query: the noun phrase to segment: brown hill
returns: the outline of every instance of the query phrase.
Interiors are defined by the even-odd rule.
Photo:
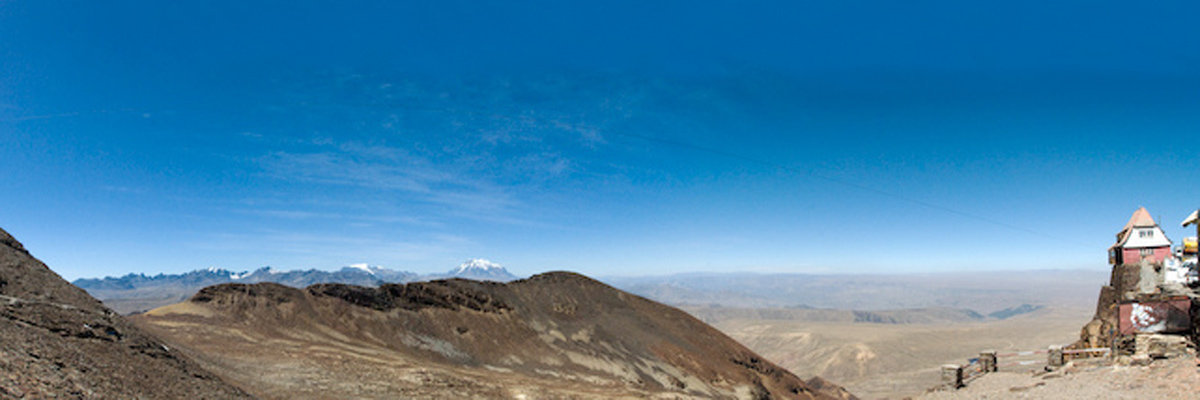
[[[265,398],[323,397],[524,398],[835,398],[836,385],[827,385],[830,394],[816,390],[803,381],[684,312],[618,290],[578,274],[555,272],[505,284],[456,279],[372,288],[335,284],[314,285],[302,290],[274,284],[224,284],[203,289],[188,302],[160,308],[131,318],[137,323],[188,350],[225,377]]]
[[[251,398],[247,394],[229,385],[126,321],[80,289],[72,286],[31,255],[22,245],[0,228],[0,398],[105,398],[224,399]]]

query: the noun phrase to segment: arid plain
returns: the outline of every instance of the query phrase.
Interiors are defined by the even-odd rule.
[[[949,363],[961,363],[985,350],[1037,350],[1078,340],[1080,330],[1093,316],[1098,292],[1109,276],[1103,270],[1051,270],[1014,273],[982,272],[901,275],[731,276],[727,275],[614,279],[623,288],[679,307],[800,377],[820,376],[844,386],[861,399],[900,398],[919,395],[939,384],[939,366]],[[1007,369],[1027,373],[1032,367],[1014,366]],[[1034,361],[1041,355],[1019,358]]]
[[[948,363],[962,363],[982,350],[993,349],[999,351],[1045,349],[1050,345],[1070,343],[1078,338],[1079,328],[1090,319],[1093,310],[1077,307],[1050,307],[1003,320],[963,321],[949,320],[899,324],[844,321],[820,321],[759,318],[725,318],[706,321],[768,359],[802,377],[817,375],[839,383],[862,399],[901,398],[920,394],[939,383],[939,366]],[[1029,367],[1013,367],[1026,372]],[[691,310],[695,314],[704,315],[703,311]]]

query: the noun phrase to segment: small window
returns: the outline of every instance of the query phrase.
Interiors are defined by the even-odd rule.
[[[1154,234],[1153,230],[1142,230],[1140,231],[1139,232],[1139,237],[1142,238],[1152,238],[1154,237],[1153,232]]]

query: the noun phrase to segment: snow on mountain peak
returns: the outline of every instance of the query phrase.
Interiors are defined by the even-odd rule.
[[[456,269],[455,273],[463,273],[469,271],[476,271],[481,270],[485,271],[498,270],[503,270],[503,267],[486,259],[477,258],[468,260],[462,264]]]
[[[373,275],[374,275],[376,270],[378,270],[378,267],[374,267],[374,268],[366,263],[355,263],[357,264],[352,264],[347,267],[361,270]]]
[[[211,266],[203,270],[209,273],[221,275],[226,275],[233,280],[237,280],[249,275],[249,272],[245,272],[239,273],[227,270],[223,268],[219,268],[214,266]]]

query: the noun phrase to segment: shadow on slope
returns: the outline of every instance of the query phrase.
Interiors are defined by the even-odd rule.
[[[257,374],[253,371],[291,370],[312,380],[327,383],[324,394],[363,397],[412,396],[450,397],[454,396],[515,397],[536,393],[536,397],[606,397],[801,398],[831,398],[836,391],[818,392],[800,379],[682,311],[632,295],[575,273],[552,272],[505,284],[457,279],[364,287],[325,283],[300,290],[276,284],[226,284],[205,288],[187,302],[154,310],[132,318],[189,350],[263,397],[310,396],[314,393],[296,384],[298,377],[283,373]],[[359,372],[328,367],[339,360],[352,360]],[[412,388],[397,387],[396,382],[408,380],[421,382]],[[295,360],[296,351],[314,355],[309,360]],[[398,377],[384,382],[370,378],[376,375]]]

